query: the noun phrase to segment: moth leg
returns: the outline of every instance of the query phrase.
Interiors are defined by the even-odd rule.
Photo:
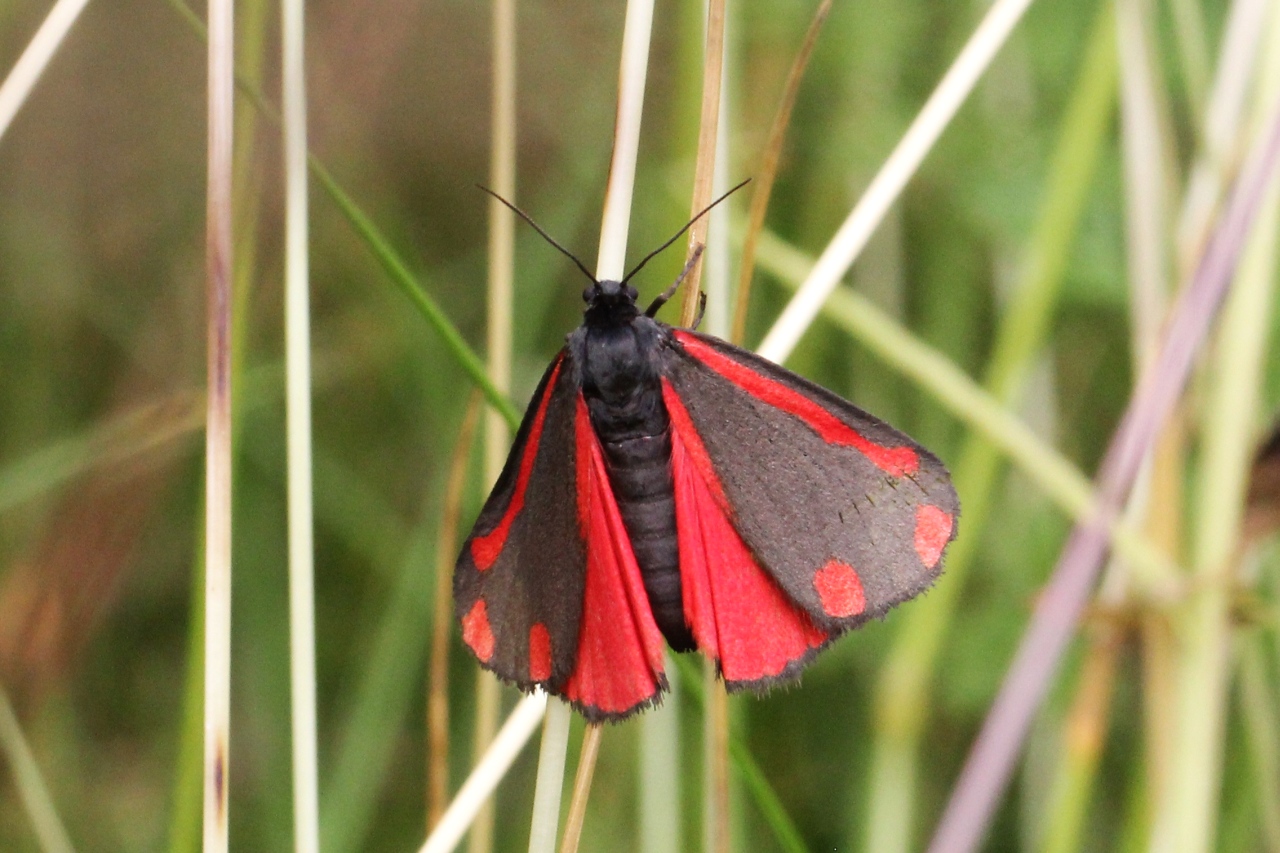
[[[691,326],[692,330],[697,330],[703,318],[707,301],[707,296],[706,292],[700,292],[697,310]]]
[[[654,317],[658,311],[668,300],[672,298],[701,256],[705,248],[704,244],[698,244],[694,249],[684,267],[674,283],[668,288],[658,295],[646,310],[645,315],[650,318]]]

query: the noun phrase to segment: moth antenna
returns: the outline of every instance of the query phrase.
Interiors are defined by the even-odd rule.
[[[555,248],[571,260],[588,278],[594,284],[598,284],[598,280],[578,258],[555,240],[545,231],[524,211],[495,192],[482,185],[476,184],[477,188],[488,194],[510,209],[535,229],[540,236]]]
[[[662,252],[683,235],[692,225],[735,192],[751,181],[750,177],[741,182],[712,202],[705,208],[699,212],[673,236],[656,249],[648,254],[622,279],[621,283],[625,284],[643,268],[647,262]]]

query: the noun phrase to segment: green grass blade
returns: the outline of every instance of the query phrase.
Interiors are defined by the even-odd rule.
[[[1253,767],[1265,847],[1272,853],[1280,852],[1280,716],[1277,712],[1276,695],[1268,674],[1263,631],[1256,631],[1239,637],[1237,648],[1238,687],[1241,711],[1249,749],[1249,757]]]
[[[425,291],[400,257],[370,219],[345,192],[319,160],[312,154],[309,161],[312,172],[373,253],[375,257],[393,282],[443,338],[447,347],[493,407],[500,413],[512,428],[518,426],[520,417],[513,405],[498,389],[489,377],[483,362],[461,335],[432,297]]]
[[[31,820],[42,849],[46,853],[72,853],[73,848],[35,758],[25,737],[6,691],[0,685],[0,749],[7,758],[21,801]]]
[[[182,439],[202,429],[204,422],[204,395],[181,392],[162,402],[143,405],[84,431],[52,441],[0,469],[0,514],[47,493],[96,468],[122,463]]]

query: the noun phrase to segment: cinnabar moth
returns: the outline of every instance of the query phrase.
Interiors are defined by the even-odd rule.
[[[583,324],[571,334],[536,389],[505,466],[458,558],[453,590],[464,641],[484,667],[527,692],[537,686],[568,701],[590,721],[619,720],[659,701],[667,685],[663,662],[664,642],[678,652],[698,649],[716,661],[727,689],[764,690],[793,678],[832,639],[924,591],[939,576],[944,548],[955,537],[959,503],[944,464],[912,439],[814,383],[720,339],[653,319],[688,271],[641,313],[629,278],[690,226],[643,260],[621,281],[600,281],[515,206],[511,206],[591,278]]]

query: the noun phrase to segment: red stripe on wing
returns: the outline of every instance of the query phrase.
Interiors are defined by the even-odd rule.
[[[663,684],[663,638],[656,625],[629,538],[609,482],[599,441],[592,428],[585,402],[579,394],[575,422],[575,440],[579,525],[586,545],[587,561],[584,598],[575,667],[564,688],[564,696],[589,712],[620,716],[655,698]]]
[[[721,673],[726,682],[754,682],[781,675],[787,667],[827,641],[827,634],[785,596],[777,584],[762,570],[731,523],[728,503],[706,450],[675,390],[663,379],[663,393],[671,423],[672,461],[684,612],[698,646],[703,653],[719,661]]]
[[[677,330],[674,334],[687,353],[743,390],[765,403],[795,416],[803,421],[828,443],[854,447],[888,475],[898,477],[914,473],[919,467],[918,453],[908,446],[888,447],[871,441],[838,418],[816,402],[787,386],[727,356],[685,332]]]
[[[525,494],[536,459],[549,402],[554,391],[563,360],[563,355],[557,361],[547,382],[525,444],[511,500],[498,525],[487,534],[475,537],[471,543],[471,554],[477,569],[483,572],[491,567],[503,549],[514,519],[524,506]]]

